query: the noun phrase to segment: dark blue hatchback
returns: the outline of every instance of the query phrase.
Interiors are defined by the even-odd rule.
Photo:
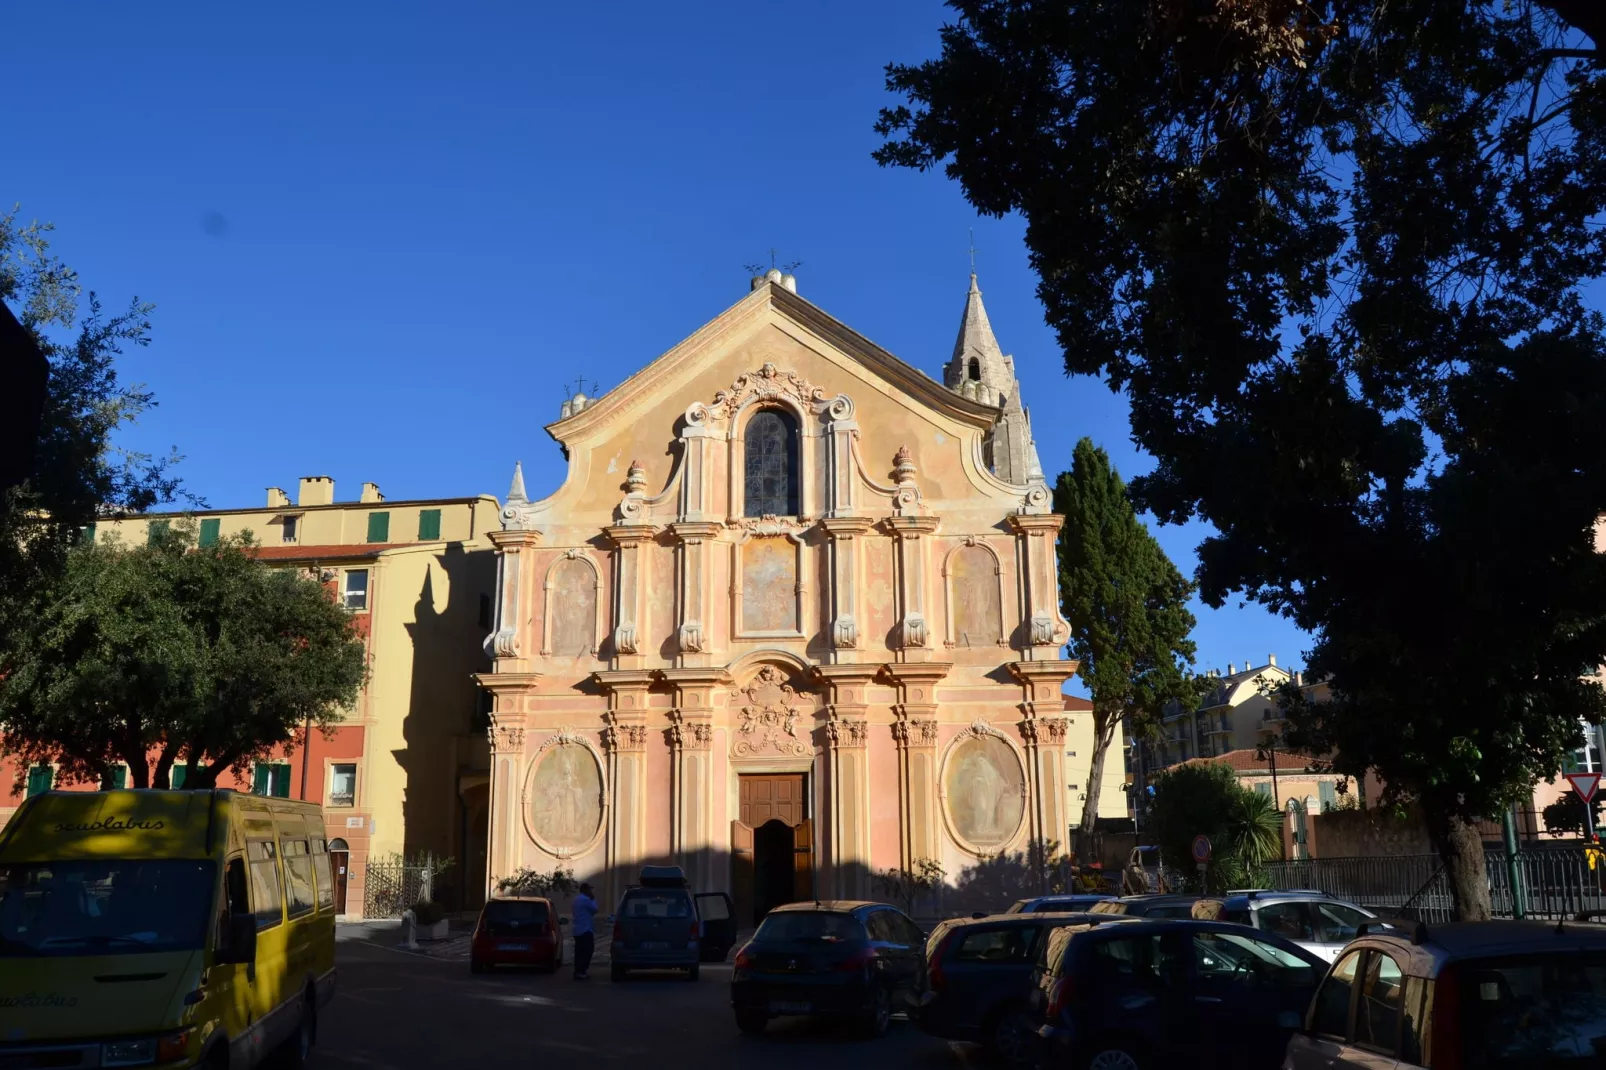
[[[1232,924],[1161,919],[1091,927],[1071,926],[1050,931],[1029,998],[1044,1066],[1128,1070],[1170,1065],[1275,1070],[1328,964],[1286,939]]]

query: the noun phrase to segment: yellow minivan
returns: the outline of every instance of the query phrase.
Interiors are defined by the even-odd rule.
[[[320,809],[315,804],[217,791],[120,790],[100,792],[46,792],[27,799],[0,833],[0,1068],[183,1067],[247,1070],[278,1050],[291,1067],[303,1063],[316,1036],[318,1012],[335,992],[333,880]]]

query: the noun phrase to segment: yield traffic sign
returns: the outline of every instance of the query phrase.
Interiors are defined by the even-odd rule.
[[[1565,775],[1580,798],[1587,804],[1593,799],[1602,778],[1602,773],[1574,773]]]

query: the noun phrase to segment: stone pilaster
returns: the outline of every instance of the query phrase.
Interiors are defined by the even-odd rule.
[[[607,755],[610,804],[608,822],[606,856],[610,886],[607,893],[612,901],[623,893],[625,885],[633,881],[646,853],[647,776],[645,755],[647,694],[653,673],[643,670],[616,670],[596,673],[593,677],[608,696],[609,706],[601,736]]]
[[[881,525],[894,537],[899,621],[895,643],[897,660],[901,662],[923,661],[931,658],[934,645],[933,631],[928,620],[928,564],[930,537],[940,525],[939,517],[907,515],[884,518]]]
[[[532,668],[531,652],[540,648],[538,639],[522,635],[520,631],[529,615],[529,607],[533,551],[539,544],[542,532],[532,529],[491,530],[487,534],[497,551],[497,599],[493,631],[486,641],[486,652],[492,657],[496,673],[524,673]]]
[[[1023,597],[1022,614],[1023,632],[1016,644],[1029,661],[1050,661],[1059,659],[1059,649],[1069,637],[1069,627],[1060,615],[1055,537],[1063,523],[1063,517],[1051,513],[1011,515],[1009,522],[1017,536],[1020,585]]]
[[[816,671],[826,686],[827,787],[829,792],[830,822],[821,857],[830,866],[832,893],[844,899],[866,898],[870,893],[871,856],[870,843],[870,782],[866,693],[877,667],[844,664],[819,666]]]
[[[612,639],[611,661],[613,669],[641,669],[647,666],[645,648],[650,630],[647,590],[647,556],[657,529],[647,524],[619,524],[603,529],[616,548],[614,559],[614,628]]]
[[[516,872],[521,866],[523,822],[521,810],[523,778],[526,772],[524,696],[533,689],[538,678],[533,674],[481,674],[475,679],[493,695],[492,724],[488,732],[491,751],[489,798],[489,818],[490,840],[487,853],[486,894],[491,895],[499,880]]]
[[[859,603],[862,550],[865,535],[872,529],[873,521],[866,517],[826,517],[819,522],[827,535],[830,572],[830,657],[833,662],[855,662],[865,657],[866,642],[862,632],[862,613]]]
[[[840,394],[825,405],[829,419],[826,426],[826,498],[824,515],[827,519],[852,517],[858,514],[857,501],[859,484],[853,452],[854,440],[860,428],[854,417],[854,403],[848,396]]]
[[[920,662],[887,665],[883,671],[898,687],[898,700],[893,709],[896,720],[891,728],[898,748],[900,816],[900,863],[910,869],[918,860],[939,858],[940,837],[939,796],[937,778],[938,707],[936,694],[938,684],[951,668],[949,663]]]
[[[1023,687],[1022,718],[1019,728],[1027,758],[1030,798],[1030,834],[1033,840],[1057,842],[1063,848],[1068,848],[1068,790],[1064,768],[1064,744],[1068,722],[1064,714],[1063,685],[1076,671],[1078,663],[1071,660],[1013,662],[1007,667]]]
[[[669,528],[676,539],[678,591],[677,666],[706,666],[710,664],[713,641],[709,543],[722,532],[722,525],[712,522],[680,521]]]
[[[716,873],[714,822],[715,804],[713,698],[714,688],[730,681],[722,671],[711,673],[703,670],[669,669],[660,674],[676,687],[675,706],[670,712],[669,740],[671,745],[672,779],[671,850],[678,864],[682,865],[694,887],[710,889],[723,886],[729,874]]]

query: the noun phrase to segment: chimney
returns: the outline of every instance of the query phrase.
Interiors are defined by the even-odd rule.
[[[1235,675],[1236,671],[1236,667],[1234,663],[1228,663],[1227,670],[1227,675],[1230,676]]]
[[[1277,667],[1277,658],[1275,654],[1268,654],[1268,665],[1271,667]]]
[[[372,503],[383,502],[384,499],[377,483],[369,482],[365,482],[362,487],[360,502],[365,503]]]
[[[1303,675],[1302,671],[1296,671],[1293,675],[1293,681],[1296,687],[1303,686]]]
[[[283,489],[276,487],[267,487],[267,508],[278,508],[288,506],[290,502],[289,498]]]
[[[332,504],[334,500],[334,480],[328,476],[312,476],[300,478],[297,506],[315,506]]]

